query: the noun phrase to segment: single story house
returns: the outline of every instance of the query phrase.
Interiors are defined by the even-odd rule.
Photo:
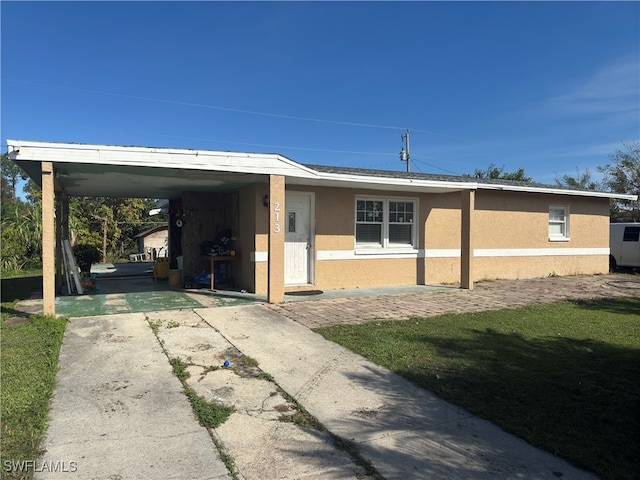
[[[475,281],[485,279],[604,273],[609,269],[609,199],[636,200],[637,196],[591,191],[579,191],[534,183],[299,164],[283,155],[160,148],[151,148],[7,140],[9,156],[43,189],[43,285],[45,313],[55,313],[55,294],[60,285],[60,238],[68,237],[68,198],[73,195],[169,199],[169,257],[173,269],[179,256],[186,276],[195,275],[209,267],[209,259],[203,255],[199,244],[230,228],[235,255],[232,268],[236,287],[267,296],[270,302],[283,302],[285,290],[332,289],[447,283],[470,289]]]
[[[152,261],[159,257],[164,257],[168,256],[168,237],[169,227],[165,225],[152,228],[138,234],[134,237],[138,240],[138,250],[146,261]]]

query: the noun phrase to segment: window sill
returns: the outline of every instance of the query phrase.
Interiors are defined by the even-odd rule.
[[[387,248],[379,247],[356,247],[355,251],[355,255],[397,255],[418,254],[419,250],[412,247],[408,247],[404,248],[400,247]]]
[[[569,242],[571,238],[567,237],[549,237],[549,242]]]

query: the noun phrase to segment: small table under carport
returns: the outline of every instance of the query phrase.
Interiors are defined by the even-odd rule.
[[[211,290],[215,290],[215,263],[221,261],[232,261],[238,258],[234,255],[225,255],[223,256],[207,256],[210,260],[210,284]]]

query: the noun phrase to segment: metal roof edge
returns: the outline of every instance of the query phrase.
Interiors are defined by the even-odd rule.
[[[390,185],[418,187],[422,186],[427,187],[434,187],[455,190],[465,189],[470,190],[475,190],[479,185],[475,182],[457,182],[436,180],[416,179],[385,177],[386,176],[374,177],[365,175],[361,175],[337,173],[331,173],[315,171],[318,179],[325,180],[341,181],[347,183],[357,183]]]
[[[478,184],[478,189],[497,190],[519,191],[533,193],[539,193],[576,196],[604,198],[637,201],[639,196],[630,194],[622,194],[611,192],[606,192],[586,190],[577,190],[550,187],[528,186],[506,185],[498,184],[484,184]]]
[[[452,179],[433,179],[397,176],[392,176],[384,171],[376,171],[376,175],[358,174],[358,169],[350,169],[343,167],[325,167],[346,170],[345,172],[333,172],[323,171],[322,166],[304,165],[277,153],[259,153],[188,149],[179,149],[160,147],[121,146],[93,144],[13,140],[7,139],[10,158],[16,161],[21,148],[60,149],[83,151],[110,151],[124,153],[128,152],[144,154],[185,155],[196,157],[217,157],[262,159],[281,162],[283,169],[275,168],[272,174],[279,174],[293,178],[311,178],[321,180],[358,184],[381,185],[393,185],[399,187],[424,188],[440,188],[444,190],[497,190],[519,192],[540,193],[637,201],[637,195],[585,190],[574,190],[541,185],[515,185],[507,183],[495,183],[471,181],[456,181]],[[181,164],[180,168],[202,169],[203,163]],[[154,166],[147,162],[135,162],[139,167]],[[262,173],[267,176],[270,172],[254,172],[249,173]],[[95,159],[87,163],[96,163]]]

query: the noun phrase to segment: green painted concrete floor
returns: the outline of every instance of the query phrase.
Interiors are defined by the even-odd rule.
[[[169,285],[168,279],[154,280],[151,274],[153,270],[153,263],[108,264],[93,266],[92,273],[97,274],[97,290],[86,291],[84,295],[60,296],[56,298],[56,313],[63,316],[76,317],[170,310],[232,306],[267,302],[266,297],[241,292],[218,290],[214,292],[205,287],[198,289],[184,289],[179,285]],[[285,302],[291,302],[384,295],[392,295],[444,290],[458,287],[436,286],[419,286],[414,286],[318,291],[295,295],[285,294]]]
[[[100,273],[97,278],[97,290],[87,290],[84,295],[60,296],[56,297],[56,313],[63,316],[76,317],[142,312],[242,305],[264,301],[254,295],[220,291],[213,292],[205,288],[184,290],[179,286],[169,285],[167,280],[155,280],[148,275],[122,278],[101,277]]]

